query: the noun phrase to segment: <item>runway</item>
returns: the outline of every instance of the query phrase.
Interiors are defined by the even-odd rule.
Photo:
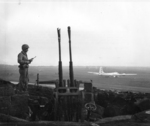
[[[98,85],[97,88],[101,89],[112,90],[125,91],[139,92],[146,93],[150,93],[150,88],[141,87],[129,86],[124,85],[126,86],[121,85],[117,85],[105,84],[93,83],[93,85]]]

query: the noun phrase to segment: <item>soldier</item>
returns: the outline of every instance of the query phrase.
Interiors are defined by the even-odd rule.
[[[27,91],[28,87],[28,83],[29,79],[28,74],[28,69],[29,65],[33,60],[33,58],[29,59],[28,58],[27,54],[29,47],[27,44],[23,44],[22,46],[22,50],[18,55],[18,63],[20,64],[19,67],[20,78],[19,79],[19,88],[20,92]]]

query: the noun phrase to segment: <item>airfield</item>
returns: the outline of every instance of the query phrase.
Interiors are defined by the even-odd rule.
[[[123,91],[141,92],[150,93],[150,68],[148,67],[113,67],[104,66],[103,68],[105,72],[109,72],[128,73],[134,73],[138,75],[129,76],[111,77],[106,77],[92,74],[88,73],[89,71],[98,72],[99,70],[99,66],[74,66],[74,79],[78,80],[79,81],[84,81],[88,82],[92,81],[94,87],[99,88],[105,90]],[[40,81],[54,80],[58,79],[58,66],[30,66],[29,71],[29,82],[32,83],[36,83],[37,75],[38,72]],[[19,78],[19,70],[17,65],[0,65],[0,78],[1,78],[8,81],[18,82]],[[63,77],[65,80],[69,79],[69,67],[67,66],[63,66]]]
[[[123,126],[128,125],[137,126],[135,125],[144,126],[142,125],[148,126],[150,121],[149,120],[149,108],[150,102],[149,98],[150,88],[150,77],[149,79],[150,72],[150,68],[142,67],[105,67],[103,68],[105,72],[131,73],[134,73],[138,75],[132,76],[108,77],[101,76],[87,73],[90,71],[98,72],[99,67],[93,66],[74,66],[74,77],[77,81],[88,82],[92,82],[94,87],[98,88],[93,91],[97,94],[95,98],[95,103],[100,106],[104,109],[102,116],[103,117],[98,119],[95,123],[103,126],[112,126],[121,125]],[[39,76],[39,80],[43,81],[54,80],[58,79],[58,66],[30,66],[29,71],[29,95],[31,99],[37,97],[43,98],[47,98],[51,99],[52,95],[52,88],[46,88],[50,85],[45,85],[35,88],[37,86],[33,86],[36,82],[38,72]],[[18,84],[19,77],[18,66],[16,65],[0,65],[0,78],[6,81],[1,84],[7,86],[9,80],[14,84]],[[17,122],[20,118],[22,119],[18,113],[22,115],[24,111],[18,111],[18,107],[22,110],[26,110],[21,108],[24,107],[29,107],[24,104],[21,106],[22,102],[18,102],[18,106],[9,110],[15,110],[16,113],[11,113],[12,118],[17,116]],[[63,77],[65,80],[69,79],[69,67],[64,65],[63,70]],[[11,96],[12,98],[17,97],[29,97],[25,94],[23,95],[17,94],[16,89],[18,87],[13,85],[12,87],[14,95]],[[38,124],[45,125],[53,123],[52,121],[48,122],[40,123]],[[36,122],[28,122],[30,123],[37,124],[39,122],[35,121]],[[12,99],[11,105],[16,104]],[[39,117],[44,117],[43,114],[40,114]],[[138,101],[134,102],[134,97]],[[9,92],[5,91],[6,92],[1,94],[6,94]],[[42,113],[44,113],[44,109],[42,109]],[[98,114],[99,115],[101,114],[101,110]],[[24,123],[20,124],[18,125],[24,125]],[[96,120],[96,116],[91,116],[94,117]],[[7,117],[4,115],[0,115],[3,116]],[[21,98],[19,101],[23,99]],[[71,124],[74,125],[74,123]],[[69,124],[64,124],[67,125]]]

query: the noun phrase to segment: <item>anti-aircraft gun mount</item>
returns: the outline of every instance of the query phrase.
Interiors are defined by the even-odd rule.
[[[57,28],[58,39],[59,55],[59,63],[58,68],[59,80],[43,81],[39,81],[39,74],[37,74],[37,85],[42,84],[55,84],[54,94],[55,100],[54,111],[54,115],[55,121],[74,121],[78,122],[81,121],[81,123],[84,119],[85,118],[83,114],[84,113],[84,109],[86,109],[88,110],[87,119],[88,119],[90,115],[90,111],[91,111],[97,108],[96,107],[94,100],[93,91],[92,82],[87,82],[74,80],[73,65],[72,59],[71,42],[71,29],[72,28],[68,27],[69,46],[70,61],[69,64],[69,72],[70,80],[63,80],[63,73],[61,57],[61,29]],[[82,83],[84,86],[84,90],[80,91],[79,88]]]

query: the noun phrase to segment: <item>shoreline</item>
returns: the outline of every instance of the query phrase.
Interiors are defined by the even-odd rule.
[[[98,88],[96,89],[105,90],[109,90],[117,92],[125,92],[129,91],[127,92],[140,93],[150,93],[150,88],[137,87],[129,86],[116,85],[110,86],[109,84],[105,84],[93,83],[93,85],[95,84],[100,86],[93,86],[94,87]],[[55,88],[55,84],[39,84],[39,86],[47,87],[55,89],[53,88]],[[17,83],[18,85],[18,82],[12,81],[10,81],[11,83],[16,85]],[[29,85],[37,85],[34,83],[29,83]],[[80,90],[83,90],[84,88],[85,87],[80,87]]]

